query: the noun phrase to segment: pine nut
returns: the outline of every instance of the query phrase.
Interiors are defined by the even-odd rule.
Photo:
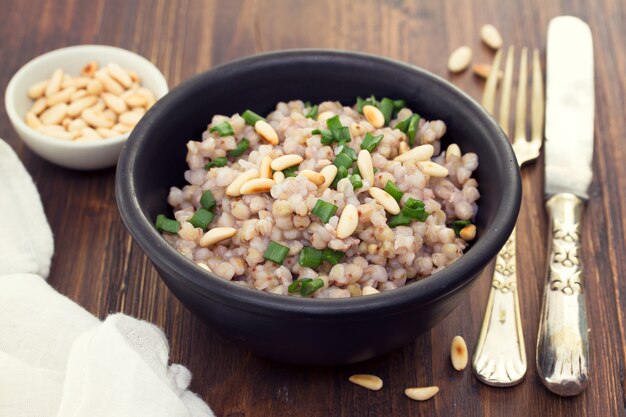
[[[46,109],[47,105],[47,101],[45,98],[41,97],[41,98],[37,99],[31,108],[30,111],[36,115],[38,115],[44,111]]]
[[[45,89],[45,96],[50,97],[59,91],[63,82],[64,74],[62,69],[58,69],[54,71],[54,72],[47,85]]]
[[[499,32],[496,27],[490,24],[486,24],[481,27],[480,34],[482,40],[486,45],[495,50],[501,48],[503,44],[502,38]]]
[[[88,108],[81,113],[81,117],[90,125],[96,127],[101,127],[110,128],[115,124],[104,115],[101,111],[96,110],[92,108]]]
[[[25,120],[28,126],[34,129],[38,128],[39,127],[43,125],[35,113],[31,111],[30,111],[26,113]]]
[[[78,89],[70,98],[70,103],[75,101],[86,96],[87,96],[87,91],[84,89]]]
[[[104,128],[97,128],[96,131],[104,138],[110,138],[114,137],[121,136],[120,132],[115,131],[115,130]]]
[[[281,171],[283,170],[299,164],[304,160],[302,156],[290,154],[292,155],[284,155],[279,157],[275,159],[271,162],[271,168],[276,171]]]
[[[81,136],[89,138],[98,139],[102,139],[102,136],[95,130],[91,128],[87,127],[81,130]]]
[[[363,114],[369,123],[375,128],[380,128],[384,126],[385,120],[384,116],[380,110],[376,107],[371,105],[364,105],[362,111],[363,109]]]
[[[378,391],[383,387],[383,383],[382,379],[377,376],[373,375],[365,374],[356,374],[349,377],[349,381],[355,384],[363,387],[370,390],[374,391]]]
[[[72,141],[75,137],[73,133],[62,130],[58,131],[50,131],[46,133],[44,133],[48,136],[55,137],[53,138],[65,140]]]
[[[270,124],[263,120],[260,120],[256,122],[254,127],[256,132],[262,137],[269,143],[276,146],[279,142],[278,136],[275,130]]]
[[[98,70],[94,75],[95,78],[101,82],[105,90],[110,92],[116,95],[121,95],[124,91],[123,87],[116,81],[104,70]]]
[[[465,226],[459,233],[460,237],[465,240],[468,241],[475,239],[476,235],[476,226],[472,224]]]
[[[338,239],[344,239],[352,235],[356,229],[358,225],[358,211],[356,207],[351,204],[347,204],[344,208],[339,219],[337,226],[336,234]]]
[[[449,162],[459,157],[461,157],[461,152],[460,148],[456,143],[455,145],[454,143],[449,145],[446,151],[445,156],[445,162]]]
[[[119,122],[126,125],[133,126],[134,126],[139,122],[143,115],[139,113],[132,111],[128,111],[119,115]]]
[[[429,144],[425,144],[413,148],[406,152],[401,154],[394,158],[394,161],[405,162],[410,160],[419,161],[424,161],[430,159],[434,153],[434,147]]]
[[[49,108],[40,115],[41,122],[45,125],[52,125],[59,124],[65,117],[67,113],[68,106],[64,103],[61,103]]]
[[[371,187],[368,191],[371,196],[389,213],[395,215],[400,213],[400,208],[398,202],[388,193],[382,189],[375,187]]]
[[[448,174],[448,169],[442,166],[431,161],[424,161],[416,163],[417,165],[423,173],[431,177],[440,178],[445,178]]]
[[[399,154],[403,154],[409,151],[410,151],[410,147],[405,141],[401,141],[399,145]]]
[[[453,73],[458,73],[464,71],[470,65],[472,58],[472,50],[467,46],[462,46],[451,53],[448,60],[448,70]]]
[[[259,166],[260,178],[272,178],[272,172],[271,165],[272,159],[268,154],[261,159]]]
[[[219,227],[210,230],[203,235],[200,240],[200,246],[207,247],[228,239],[232,237],[237,233],[237,229],[230,227]]]
[[[50,132],[55,132],[64,131],[63,127],[57,124],[53,125],[45,125],[39,126],[36,130],[42,133],[47,134]]]
[[[99,67],[97,62],[96,61],[92,61],[88,63],[81,69],[81,75],[85,76],[86,77],[91,77],[95,74]]]
[[[213,272],[208,265],[202,262],[196,262],[196,265],[205,270],[209,272]]]
[[[56,93],[51,96],[47,99],[47,105],[50,107],[62,102],[64,103],[68,103],[71,97],[76,91],[76,87],[69,87]]]
[[[303,170],[298,173],[304,175],[308,180],[314,183],[314,184],[318,186],[322,185],[325,181],[325,177],[320,173],[316,172],[312,170]]]
[[[84,128],[87,127],[87,123],[82,119],[78,118],[73,120],[68,124],[67,129],[70,131],[80,131]]]
[[[133,127],[119,123],[117,123],[111,128],[114,130],[119,132],[123,134],[126,133],[130,132],[133,128]]]
[[[241,195],[240,188],[248,181],[259,177],[259,172],[255,169],[251,169],[241,174],[227,187],[226,192],[227,196],[236,197]]]
[[[121,84],[126,88],[130,88],[133,82],[131,78],[128,74],[122,67],[115,63],[108,63],[107,68],[108,72],[112,78],[113,78]]]
[[[102,84],[99,80],[91,80],[87,85],[86,89],[89,94],[97,95],[101,93],[102,92],[104,88]]]
[[[89,108],[95,111],[102,112],[105,110],[106,106],[104,103],[104,101],[102,99],[98,98],[95,104]]]
[[[377,294],[381,292],[376,289],[370,286],[364,286],[362,290],[362,294],[363,296]]]
[[[273,173],[273,178],[276,184],[280,184],[281,183],[285,180],[285,176],[283,172],[281,171],[277,171]]]
[[[131,79],[133,83],[140,83],[141,81],[141,79],[138,74],[134,71],[130,69],[125,69],[125,70]]]
[[[71,86],[73,86],[77,88],[78,89],[85,88],[91,80],[90,78],[84,77],[77,77],[72,80]]]
[[[94,96],[87,96],[72,102],[68,107],[67,113],[70,117],[74,117],[78,116],[81,112],[94,104],[98,99]]]
[[[49,81],[48,80],[44,80],[33,85],[28,89],[28,97],[34,100],[39,98],[43,96]]]
[[[124,100],[123,101],[120,97],[110,93],[103,93],[101,96],[105,103],[107,107],[108,107],[116,113],[119,114],[126,112],[128,108]]]
[[[68,117],[66,117],[62,120],[61,125],[65,130],[68,130],[69,123],[72,121],[72,118]]]
[[[133,107],[142,107],[147,105],[147,101],[145,97],[141,95],[136,93],[132,93],[124,98],[125,101],[128,106]]]
[[[465,341],[462,336],[457,335],[453,339],[451,345],[451,359],[452,365],[456,371],[460,371],[464,370],[468,363],[468,352],[467,347]]]
[[[117,114],[112,110],[108,108],[107,109],[103,111],[104,116],[110,120],[115,123],[117,119]]]
[[[325,178],[324,183],[317,188],[320,193],[327,189],[334,180],[338,171],[338,168],[334,165],[326,165],[320,172],[324,177]]]
[[[257,179],[252,179],[243,184],[240,188],[240,192],[242,195],[246,195],[258,193],[269,192],[275,183],[274,179],[266,178],[255,178]]]
[[[144,87],[141,87],[136,89],[136,93],[143,96],[146,100],[147,101],[149,106],[151,106],[150,102],[151,103],[153,104],[156,100],[154,94],[148,89]]]
[[[428,386],[430,387],[425,387],[409,388],[405,389],[405,395],[410,398],[417,401],[424,401],[430,399],[436,395],[439,391],[439,387],[435,386]]]
[[[374,171],[372,159],[370,152],[364,149],[359,152],[357,160],[357,165],[362,178],[368,181],[371,187],[374,183]]]
[[[317,121],[320,122],[324,123],[325,122],[329,119],[335,116],[335,113],[331,111],[326,111],[319,114],[318,113]]]

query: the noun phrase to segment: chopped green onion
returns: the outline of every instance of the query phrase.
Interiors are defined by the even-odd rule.
[[[362,110],[365,105],[372,105],[378,107],[378,103],[375,97],[373,95],[366,99],[362,99],[361,97],[357,97],[357,111],[362,114]]]
[[[204,229],[206,229],[210,223],[213,219],[214,215],[211,211],[203,208],[199,208],[193,216],[188,220],[194,227],[198,227]]]
[[[321,135],[321,143],[324,145],[330,145],[334,141],[334,137],[332,132],[330,130],[324,129],[314,129],[311,133],[314,135],[318,134]]]
[[[303,247],[298,260],[299,264],[304,267],[314,268],[318,268],[321,264],[322,260],[322,251],[316,249],[312,247]]]
[[[348,169],[353,165],[354,161],[348,154],[342,152],[338,154],[333,162],[333,165],[337,166],[338,168],[343,167],[346,169]]]
[[[454,231],[456,236],[460,236],[460,231],[465,227],[471,224],[472,223],[468,220],[458,220],[454,222],[453,222],[451,226]]]
[[[335,214],[338,208],[337,206],[322,200],[318,199],[316,203],[311,212],[315,215],[319,217],[323,222],[323,223],[327,223],[331,217]]]
[[[350,176],[349,179],[352,185],[355,190],[363,187],[363,183],[361,178],[360,175],[354,174]]]
[[[322,256],[322,260],[330,263],[333,265],[337,265],[341,260],[345,254],[344,252],[334,250],[329,248],[325,248],[323,251]]]
[[[389,194],[399,203],[401,199],[404,194],[403,192],[399,190],[395,184],[389,180],[388,180],[384,188],[385,191]]]
[[[348,170],[347,168],[343,166],[338,166],[338,171],[331,185],[334,188],[336,188],[338,183],[341,179],[346,178],[348,175]]]
[[[311,107],[311,102],[308,100],[303,103],[305,108],[310,107]]]
[[[328,128],[332,131],[334,129],[339,129],[343,127],[340,121],[340,119],[338,115],[336,115],[332,117],[328,119],[327,119],[326,123]]]
[[[387,223],[389,227],[394,228],[397,226],[402,225],[409,225],[412,219],[401,212],[400,214],[392,216],[393,217],[389,218]]]
[[[225,121],[221,123],[214,126],[210,128],[209,132],[216,132],[222,137],[228,136],[232,136],[235,134],[234,130],[231,125],[228,121]]]
[[[324,282],[321,278],[317,278],[303,284],[300,292],[302,296],[307,297],[314,294],[315,292],[324,286]]]
[[[285,169],[282,171],[285,176],[285,178],[292,177],[296,177],[297,175],[297,173],[296,173],[299,169],[299,165],[297,165]]]
[[[214,159],[214,160],[209,162],[204,166],[205,170],[208,170],[214,167],[223,167],[227,165],[228,161],[226,157],[219,157]]]
[[[243,138],[237,145],[235,149],[227,151],[227,155],[230,157],[238,157],[240,156],[248,150],[250,146],[250,142],[247,138]]]
[[[334,129],[332,130],[333,136],[335,141],[342,143],[350,142],[351,140],[350,131],[348,127],[340,127],[342,128]]]
[[[394,100],[393,103],[394,108],[395,112],[399,111],[400,110],[406,106],[406,104],[405,100],[400,99],[398,100]]]
[[[392,114],[394,110],[394,102],[390,99],[386,97],[382,99],[380,103],[379,108],[385,119],[385,124],[388,125],[391,120]]]
[[[261,120],[265,120],[266,119],[250,110],[246,110],[242,115],[242,117],[248,125],[255,126],[256,122]]]
[[[316,119],[318,115],[318,105],[315,105],[311,107],[309,111],[306,115],[305,117],[307,118]]]
[[[293,293],[300,292],[303,284],[304,283],[312,281],[312,279],[310,278],[301,278],[303,279],[298,279],[292,282],[293,283],[288,286],[288,291],[289,293]]]
[[[416,133],[417,131],[420,118],[420,116],[416,114],[413,114],[406,132],[409,140],[409,146],[414,146]]]
[[[412,118],[412,116],[410,116],[396,124],[395,129],[397,129],[403,132],[404,133],[408,132],[407,131]]]
[[[422,201],[410,198],[406,201],[401,213],[411,218],[419,221],[424,222],[429,215],[429,213],[424,209],[425,205]]]
[[[211,210],[215,205],[216,203],[213,195],[211,191],[207,189],[203,194],[200,199],[200,201],[201,207],[207,210]]]
[[[172,234],[176,234],[180,228],[180,223],[179,221],[167,218],[164,214],[159,214],[156,219],[155,225],[158,231]]]
[[[352,161],[356,161],[358,157],[357,152],[353,149],[348,146],[344,145],[341,145],[337,148],[341,148],[339,152],[339,154],[346,154]]]
[[[359,169],[358,166],[354,166],[351,171],[351,174],[356,175],[358,175],[362,177]]]
[[[369,132],[367,132],[365,137],[361,145],[361,149],[363,149],[367,150],[371,153],[377,146],[381,141],[383,139],[384,135],[380,135],[374,136]]]
[[[281,265],[288,254],[289,248],[274,241],[270,241],[268,246],[263,255],[264,259],[271,261],[279,265]]]

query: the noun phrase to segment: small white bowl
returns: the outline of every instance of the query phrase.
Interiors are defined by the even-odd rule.
[[[32,151],[50,162],[69,168],[81,170],[91,170],[109,167],[116,164],[121,150],[129,134],[97,141],[81,141],[77,142],[67,141],[47,136],[31,128],[25,123],[24,117],[34,102],[26,95],[29,87],[38,82],[49,78],[55,69],[60,68],[69,74],[75,76],[79,75],[81,69],[90,61],[95,61],[102,65],[114,62],[137,73],[141,79],[141,84],[153,92],[157,100],[168,92],[167,83],[163,75],[156,66],[138,54],[119,48],[101,45],[78,45],[59,49],[43,54],[24,65],[11,79],[5,92],[5,105],[10,121],[20,137]]]

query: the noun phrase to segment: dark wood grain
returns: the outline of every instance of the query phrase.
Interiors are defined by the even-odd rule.
[[[483,85],[469,72],[453,77],[446,72],[447,53],[464,43],[474,48],[475,62],[488,62],[493,54],[479,42],[478,31],[483,23],[496,23],[509,45],[545,48],[547,21],[560,14],[575,14],[589,22],[595,40],[597,110],[594,179],[583,228],[591,345],[592,380],[588,390],[576,398],[563,399],[547,392],[536,377],[534,352],[545,265],[545,214],[542,201],[542,160],[523,170],[524,198],[518,224],[518,251],[521,299],[529,367],[525,381],[514,388],[498,389],[480,384],[467,369],[463,374],[452,370],[447,353],[452,336],[462,334],[472,349],[477,339],[490,282],[485,274],[462,305],[432,331],[392,354],[360,364],[334,368],[303,368],[274,363],[244,351],[192,316],[169,292],[138,247],[133,244],[118,215],[114,195],[114,169],[81,173],[56,167],[37,157],[20,142],[0,104],[0,136],[13,146],[38,185],[55,238],[56,250],[49,281],[55,288],[103,319],[110,312],[122,311],[162,326],[171,342],[171,359],[188,366],[194,375],[192,387],[221,416],[625,416],[624,387],[626,292],[626,163],[626,120],[623,115],[626,82],[626,54],[622,46],[626,35],[626,4],[618,0],[545,2],[541,0],[497,1],[330,1],[252,0],[194,1],[39,1],[1,0],[0,5],[0,90],[4,91],[11,76],[32,57],[55,48],[82,43],[102,43],[130,49],[156,63],[172,86],[213,66],[256,52],[288,48],[317,47],[356,50],[387,56],[418,65],[447,78],[478,99]],[[384,378],[385,386],[380,392],[370,392],[347,383],[347,377],[356,372],[374,373]],[[440,385],[441,393],[431,401],[417,404],[403,396],[405,386]]]

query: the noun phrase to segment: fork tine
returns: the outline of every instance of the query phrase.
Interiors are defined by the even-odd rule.
[[[527,60],[527,48],[523,47],[521,53],[517,95],[516,104],[515,126],[514,139],[515,141],[526,140],[526,111],[527,83],[528,72],[527,69],[528,65]]]
[[[532,87],[531,110],[531,141],[537,141],[540,146],[543,140],[544,106],[544,102],[543,81],[541,69],[540,58],[538,49],[534,49],[533,54],[533,64]]]
[[[489,113],[493,115],[495,104],[496,93],[498,81],[498,76],[502,52],[500,48],[496,54],[493,61],[491,71],[487,79],[484,90],[482,100],[482,105]]]
[[[509,125],[510,107],[511,95],[513,80],[514,51],[514,47],[510,46],[508,51],[505,64],[505,68],[502,86],[502,92],[500,104],[499,124],[506,135],[509,136]]]

